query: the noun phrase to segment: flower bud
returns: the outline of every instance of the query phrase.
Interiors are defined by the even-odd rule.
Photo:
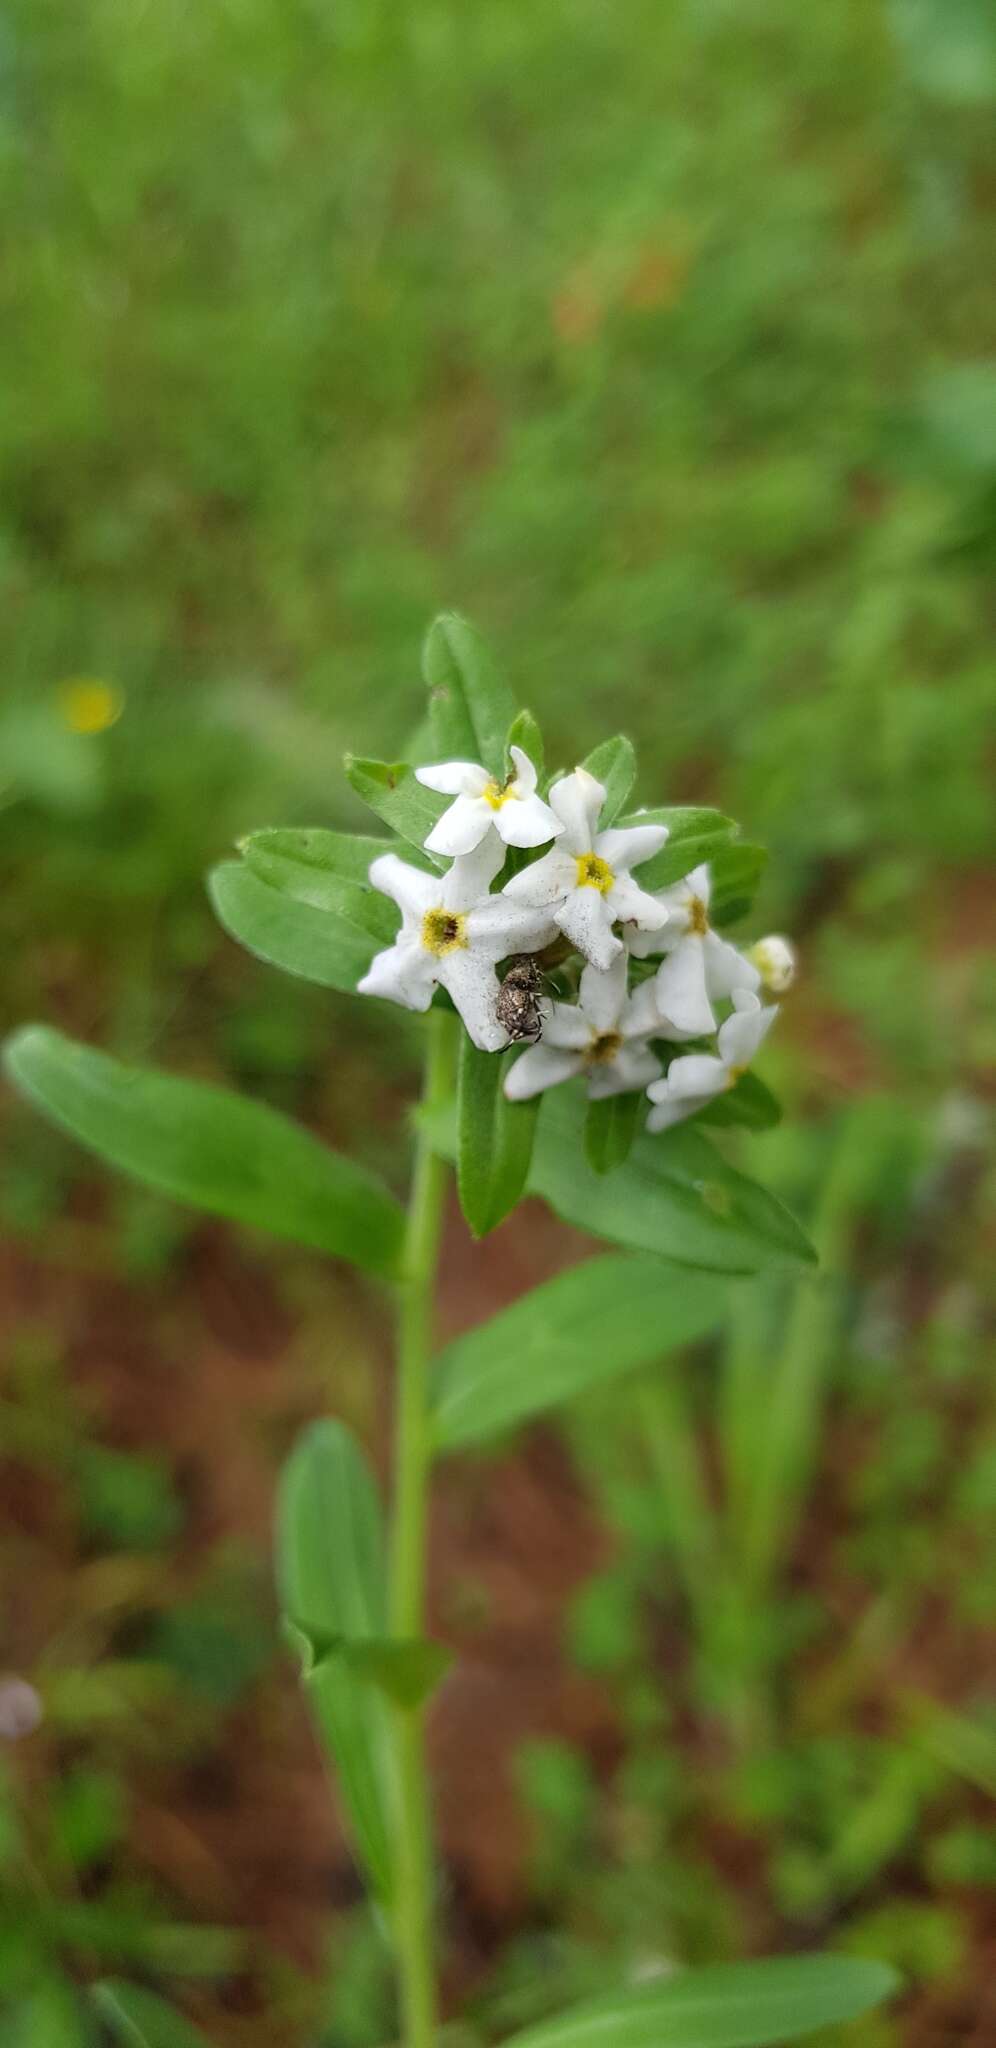
[[[791,944],[784,936],[773,934],[760,939],[750,950],[748,956],[760,974],[766,991],[774,995],[781,995],[793,984],[796,972],[796,954]]]

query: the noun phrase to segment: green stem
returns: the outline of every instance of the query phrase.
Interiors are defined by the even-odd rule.
[[[433,1340],[433,1307],[447,1170],[421,1124],[417,1130],[398,1308],[398,1374],[395,1449],[395,1492],[392,1536],[391,1625],[395,1638],[412,1639],[424,1634],[428,1478],[430,1451],[427,1422],[427,1371]],[[405,2048],[432,2048],[437,2022],[432,1930],[432,1868],[429,1808],[424,1752],[423,1709],[398,1709],[395,1718],[397,1753],[398,1815],[396,1850],[396,1937]],[[427,1113],[443,1105],[453,1090],[454,1051],[451,1019],[442,1011],[430,1015],[422,1107]]]

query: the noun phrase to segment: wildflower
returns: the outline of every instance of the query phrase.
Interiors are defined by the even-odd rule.
[[[369,877],[372,886],[392,897],[402,912],[402,927],[393,945],[377,954],[357,988],[360,993],[382,996],[414,1010],[427,1010],[437,983],[448,991],[474,1044],[484,1051],[498,1051],[508,1042],[496,1010],[499,987],[494,963],[511,954],[543,947],[557,936],[550,915],[512,905],[500,895],[490,896],[488,890],[504,860],[504,847],[490,834],[472,853],[456,859],[444,875],[429,874],[411,866],[392,853],[377,857],[370,866]]]
[[[766,992],[777,995],[785,993],[794,981],[796,970],[796,955],[791,943],[781,935],[772,934],[763,938],[751,947],[747,956],[757,969]]]
[[[589,1095],[596,1098],[642,1089],[661,1074],[660,1062],[650,1051],[646,1040],[659,1030],[651,983],[646,983],[632,996],[627,995],[627,958],[622,951],[606,972],[589,965],[581,973],[578,1004],[553,1003],[545,1006],[542,1042],[529,1047],[514,1064],[504,1082],[506,1098],[519,1102],[580,1073],[586,1074]]]
[[[622,943],[611,929],[615,920],[624,920],[646,930],[657,930],[667,921],[667,905],[638,887],[629,871],[659,852],[668,837],[667,827],[649,824],[626,829],[614,828],[598,833],[597,822],[606,794],[604,786],[581,767],[552,786],[549,800],[562,828],[563,838],[545,856],[510,879],[503,892],[506,897],[537,910],[547,909],[558,927],[591,965],[605,971],[620,954]]]
[[[655,980],[657,1003],[662,1020],[683,1038],[707,1034],[717,1027],[712,1002],[732,996],[737,989],[756,991],[762,984],[758,966],[713,931],[708,920],[711,886],[709,867],[703,864],[674,886],[663,891],[657,900],[667,911],[666,930],[650,939],[638,932],[626,935],[630,952],[642,956],[658,951],[666,954]]]
[[[718,1095],[733,1087],[751,1062],[777,1015],[777,1006],[763,1006],[754,992],[739,988],[733,992],[733,1012],[718,1029],[718,1054],[685,1054],[673,1060],[665,1077],[653,1082],[647,1091],[653,1104],[646,1128],[658,1132],[696,1113]]]
[[[504,844],[530,849],[546,843],[564,829],[548,805],[536,794],[537,774],[534,764],[520,747],[513,745],[510,750],[515,772],[503,783],[490,776],[484,767],[473,762],[456,761],[416,769],[416,777],[424,786],[455,798],[424,842],[428,851],[449,856],[462,856],[476,849],[493,825]]]

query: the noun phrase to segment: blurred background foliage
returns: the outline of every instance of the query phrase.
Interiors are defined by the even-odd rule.
[[[0,17],[2,671],[0,789],[5,1022],[41,1015],[119,1052],[225,1077],[297,1112],[394,1174],[418,1033],[405,1019],[283,980],[238,954],[212,923],[201,875],[242,831],[268,823],[357,823],[338,764],[344,747],[396,757],[418,715],[417,646],[433,611],[454,604],[483,625],[565,763],[623,724],[640,744],[642,799],[717,801],[773,849],[759,924],[799,935],[804,971],[770,1061],[791,1109],[784,1130],[753,1142],[754,1168],[806,1211],[825,1257],[817,1285],[746,1290],[720,1349],[667,1365],[444,1477],[436,1556],[438,1624],[465,1659],[439,1709],[440,1811],[451,1922],[450,1991],[491,2031],[628,1966],[827,1941],[895,1959],[911,1980],[906,2011],[855,2030],[868,2047],[989,2039],[996,2017],[996,1716],[986,1688],[996,1604],[996,1406],[985,1334],[995,1215],[984,1092],[996,1042],[991,853],[996,391],[992,346],[996,260],[996,18],[987,0],[508,2],[329,0],[9,0]],[[182,1995],[219,2043],[364,2048],[391,2036],[390,1984],[274,1634],[266,1541],[273,1471],[302,1417],[330,1404],[380,1443],[386,1376],[380,1310],[352,1281],[114,1186],[8,1101],[3,1168],[5,1662],[35,1686],[45,1719],[6,1754],[0,1815],[0,1938],[11,2048],[92,2048],[73,1986],[113,1969]],[[578,1242],[537,1215],[472,1254],[453,1239],[443,1319],[456,1329],[552,1269]],[[0,1688],[0,1723],[18,1733],[18,1697]]]

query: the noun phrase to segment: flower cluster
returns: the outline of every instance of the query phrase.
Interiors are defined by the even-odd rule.
[[[422,784],[453,799],[424,842],[429,853],[451,857],[446,873],[429,873],[387,853],[371,863],[370,882],[395,900],[403,920],[394,944],[377,955],[357,987],[419,1011],[429,1008],[437,984],[447,991],[476,1047],[497,1053],[511,1042],[502,1015],[499,963],[525,955],[534,959],[538,975],[555,968],[562,995],[538,1000],[534,1038],[510,1068],[503,1083],[508,1099],[522,1101],[572,1076],[583,1075],[592,1099],[645,1090],[650,1098],[648,1129],[658,1131],[689,1116],[734,1085],[756,1054],[778,1011],[762,997],[781,994],[791,983],[795,962],[788,941],[772,935],[744,953],[714,931],[709,919],[711,884],[708,866],[698,866],[676,885],[652,892],[641,887],[632,872],[661,852],[669,836],[667,826],[649,821],[599,830],[606,788],[582,767],[556,780],[545,802],[538,793],[536,768],[521,748],[511,748],[512,774],[501,784],[476,763],[456,761],[416,770]],[[510,848],[533,851],[547,846],[496,888]],[[673,1046],[691,1041],[696,1048],[676,1055]]]

